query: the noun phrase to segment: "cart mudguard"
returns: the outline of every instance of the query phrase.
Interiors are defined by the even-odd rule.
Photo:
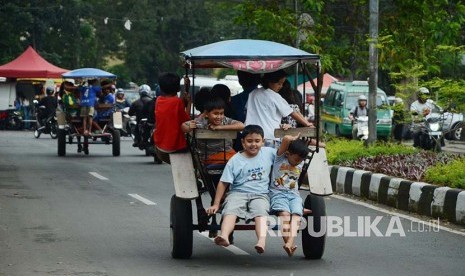
[[[171,169],[174,183],[176,196],[180,198],[187,199],[193,199],[199,197],[199,194],[194,169],[193,163],[192,156],[190,152],[184,153],[174,153],[170,154]]]
[[[122,113],[119,111],[117,111],[112,114],[113,116],[113,127],[116,129],[121,129],[123,128],[122,117]]]
[[[308,169],[308,180],[311,193],[317,195],[323,196],[327,196],[333,194],[328,165],[325,148],[319,148],[318,152],[314,153]]]
[[[64,112],[60,111],[56,111],[57,122],[59,129],[64,129],[66,125],[66,114]]]

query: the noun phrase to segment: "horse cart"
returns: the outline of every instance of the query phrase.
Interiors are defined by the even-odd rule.
[[[101,117],[95,121],[103,131],[92,133],[91,131],[88,135],[84,135],[84,131],[82,125],[82,118],[78,114],[71,114],[63,110],[57,112],[58,131],[57,132],[58,156],[66,156],[66,144],[77,144],[77,152],[84,152],[87,156],[89,153],[89,144],[103,144],[112,146],[112,156],[120,156],[120,131],[122,127],[122,116],[121,112],[116,110],[113,104],[99,104],[95,107],[95,111],[107,114],[107,116]],[[72,79],[76,81],[82,81],[88,79],[113,79],[117,76],[110,73],[99,69],[91,68],[83,68],[68,72],[62,75],[63,79]]]
[[[176,194],[171,197],[170,212],[171,246],[171,254],[173,258],[190,258],[193,250],[193,231],[209,231],[209,236],[213,237],[220,228],[216,215],[209,217],[205,210],[211,203],[215,196],[217,183],[225,165],[206,165],[199,154],[197,142],[203,139],[220,139],[229,140],[236,139],[238,134],[234,131],[196,129],[188,136],[189,152],[170,154],[171,167]],[[256,73],[265,73],[298,65],[302,71],[312,83],[316,98],[316,126],[284,130],[280,129],[275,130],[275,137],[282,137],[287,134],[294,135],[298,133],[303,137],[319,139],[320,133],[318,106],[321,88],[320,56],[285,45],[269,41],[240,39],[219,42],[199,47],[182,52],[187,73],[194,75],[197,68],[229,68]],[[326,212],[324,196],[332,194],[331,187],[324,149],[317,142],[304,162],[303,173],[299,182],[299,189],[308,191],[304,203],[304,208],[311,209],[310,213],[304,215],[304,219],[309,222],[301,232],[303,253],[306,259],[320,259],[323,255],[325,247],[325,234],[320,233],[325,230],[325,220]],[[254,230],[254,224],[240,223],[235,225],[235,230]],[[307,169],[309,186],[305,188],[301,186]],[[309,68],[317,77],[318,81],[314,84],[310,76]],[[194,97],[194,89],[190,92]],[[272,230],[279,229],[277,225]],[[191,88],[196,87],[193,82]]]

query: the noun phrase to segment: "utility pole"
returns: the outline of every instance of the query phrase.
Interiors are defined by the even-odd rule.
[[[297,25],[296,40],[295,44],[296,42],[295,48],[297,48],[298,49],[300,45],[300,33],[299,35],[300,29],[300,24],[298,6],[298,0],[294,0],[294,5],[296,17]],[[299,71],[299,65],[298,62],[295,66],[295,72],[294,85],[294,89],[297,89],[298,85]]]
[[[370,35],[369,50],[369,69],[370,73],[369,82],[369,95],[368,99],[369,111],[368,117],[369,115],[369,136],[366,145],[372,145],[376,141],[377,137],[377,129],[376,125],[377,119],[377,109],[376,100],[378,77],[378,50],[377,46],[378,40],[378,33],[379,11],[379,0],[370,0],[369,5],[369,10],[370,14],[369,21],[369,31]]]

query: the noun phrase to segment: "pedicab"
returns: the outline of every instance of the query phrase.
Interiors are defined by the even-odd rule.
[[[173,258],[185,259],[191,257],[193,248],[193,231],[209,231],[209,236],[213,238],[220,227],[216,220],[216,215],[209,217],[205,210],[215,198],[216,186],[225,165],[206,165],[199,153],[198,142],[204,139],[222,139],[229,140],[237,138],[237,131],[194,129],[192,135],[187,135],[190,152],[170,154],[171,167],[176,194],[171,197],[170,209],[171,253]],[[239,39],[219,42],[187,50],[181,53],[186,69],[186,75],[191,71],[193,76],[197,68],[229,68],[256,73],[262,73],[271,72],[298,64],[311,83],[315,92],[315,108],[316,120],[315,127],[308,127],[284,130],[280,129],[275,129],[275,136],[281,138],[288,134],[293,135],[300,133],[301,137],[320,139],[319,102],[322,83],[322,77],[319,56],[285,45],[273,42],[260,40]],[[303,253],[306,259],[322,259],[325,247],[325,222],[326,210],[323,196],[332,194],[330,179],[324,148],[319,147],[318,141],[305,160],[302,173],[299,179],[299,189],[304,189],[301,185],[309,169],[308,179],[309,185],[306,189],[309,192],[304,201],[304,208],[310,209],[311,213],[304,214],[304,221],[313,221],[312,225],[307,224],[305,228],[301,230]],[[237,223],[234,230],[255,230],[254,224]],[[317,77],[316,84],[310,77],[308,69],[313,70]],[[207,194],[211,198],[209,202],[202,202],[202,194]],[[194,95],[195,78],[193,78],[190,95]],[[195,203],[196,216],[193,216],[192,202]],[[280,227],[276,225],[272,230],[276,230]]]
[[[58,129],[57,133],[58,149],[58,156],[66,156],[66,144],[71,144],[76,143],[78,147],[77,152],[84,152],[87,156],[89,153],[89,144],[101,144],[112,145],[112,156],[120,156],[120,130],[122,127],[122,116],[121,112],[116,110],[113,104],[98,104],[95,107],[96,111],[108,114],[109,115],[101,118],[96,122],[103,131],[94,133],[90,132],[88,135],[84,135],[84,131],[82,125],[82,119],[79,112],[73,114],[63,111],[57,111],[57,115]],[[62,74],[63,80],[72,79],[76,81],[83,81],[91,79],[115,79],[116,75],[110,73],[99,69],[91,68],[81,68]]]

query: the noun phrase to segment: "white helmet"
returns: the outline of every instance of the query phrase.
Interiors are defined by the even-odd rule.
[[[144,84],[139,87],[139,94],[141,97],[144,96],[149,96],[149,95],[151,91],[151,87],[146,84]]]
[[[358,97],[358,101],[367,101],[367,97],[365,95],[361,95]]]
[[[428,89],[425,87],[421,87],[418,89],[418,93],[421,94],[428,94],[430,93]]]

